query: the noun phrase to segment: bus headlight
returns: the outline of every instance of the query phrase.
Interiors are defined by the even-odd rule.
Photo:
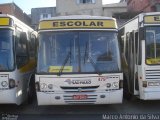
[[[112,87],[111,86],[111,83],[107,83],[106,86],[108,88]]]
[[[2,81],[1,83],[2,87],[8,87],[8,82],[6,81]]]
[[[40,86],[41,89],[46,89],[47,88],[47,84],[43,83],[41,83]]]
[[[53,89],[53,84],[49,84],[48,87],[49,89]]]
[[[9,88],[14,88],[15,86],[15,80],[11,79],[9,81]]]
[[[118,88],[119,86],[119,82],[114,82],[112,86],[115,88]]]

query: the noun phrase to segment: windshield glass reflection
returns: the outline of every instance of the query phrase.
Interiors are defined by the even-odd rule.
[[[3,71],[12,70],[14,67],[13,50],[13,46],[12,41],[13,31],[5,29],[0,29],[0,71]]]
[[[121,70],[120,61],[119,50],[118,46],[117,33],[113,32],[43,32],[45,33],[40,33],[39,39],[40,45],[39,49],[38,62],[38,72],[57,73],[61,72],[64,73],[87,73],[92,72],[90,73],[109,72],[117,72]]]

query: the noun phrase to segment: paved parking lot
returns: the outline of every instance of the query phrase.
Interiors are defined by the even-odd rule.
[[[10,105],[0,105],[0,112],[2,117],[0,118],[5,118],[8,114],[8,117],[15,117],[15,119],[17,114],[18,120],[24,120],[31,119],[36,120],[34,119],[41,120],[46,120],[46,117],[48,120],[52,119],[61,120],[67,119],[68,120],[72,119],[75,120],[85,119],[86,120],[95,120],[93,119],[100,120],[105,119],[104,117],[108,117],[110,118],[105,118],[108,119],[117,119],[116,116],[110,116],[113,115],[121,115],[119,114],[128,115],[138,115],[142,114],[148,115],[148,119],[152,118],[155,119],[160,119],[160,100],[158,101],[144,101],[137,99],[130,101],[124,99],[123,104],[105,105],[90,105],[66,106],[37,106],[37,103],[35,99],[33,103],[33,104],[28,105],[26,104],[20,105],[22,106]],[[152,114],[156,114],[159,116],[152,116]]]

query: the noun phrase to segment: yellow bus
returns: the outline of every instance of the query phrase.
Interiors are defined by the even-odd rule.
[[[122,103],[123,93],[123,75],[121,69],[121,65],[119,48],[117,36],[117,24],[115,19],[106,17],[86,16],[62,16],[43,20],[39,24],[39,41],[38,58],[36,78],[36,85],[38,105],[59,105],[82,104],[105,104]]]
[[[34,76],[36,64],[35,53],[36,55],[36,44],[37,32],[36,32],[31,28],[16,18],[10,15],[2,14],[0,16],[0,104],[15,104],[19,105],[28,98],[29,101],[31,101],[33,94],[34,86]]]

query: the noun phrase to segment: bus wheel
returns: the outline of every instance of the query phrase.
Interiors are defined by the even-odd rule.
[[[124,98],[127,100],[132,100],[133,96],[132,94],[127,91],[128,92],[124,92]]]
[[[33,101],[35,94],[35,89],[34,80],[35,80],[33,76],[32,77],[29,84],[28,89],[28,104],[32,104],[33,102]]]

